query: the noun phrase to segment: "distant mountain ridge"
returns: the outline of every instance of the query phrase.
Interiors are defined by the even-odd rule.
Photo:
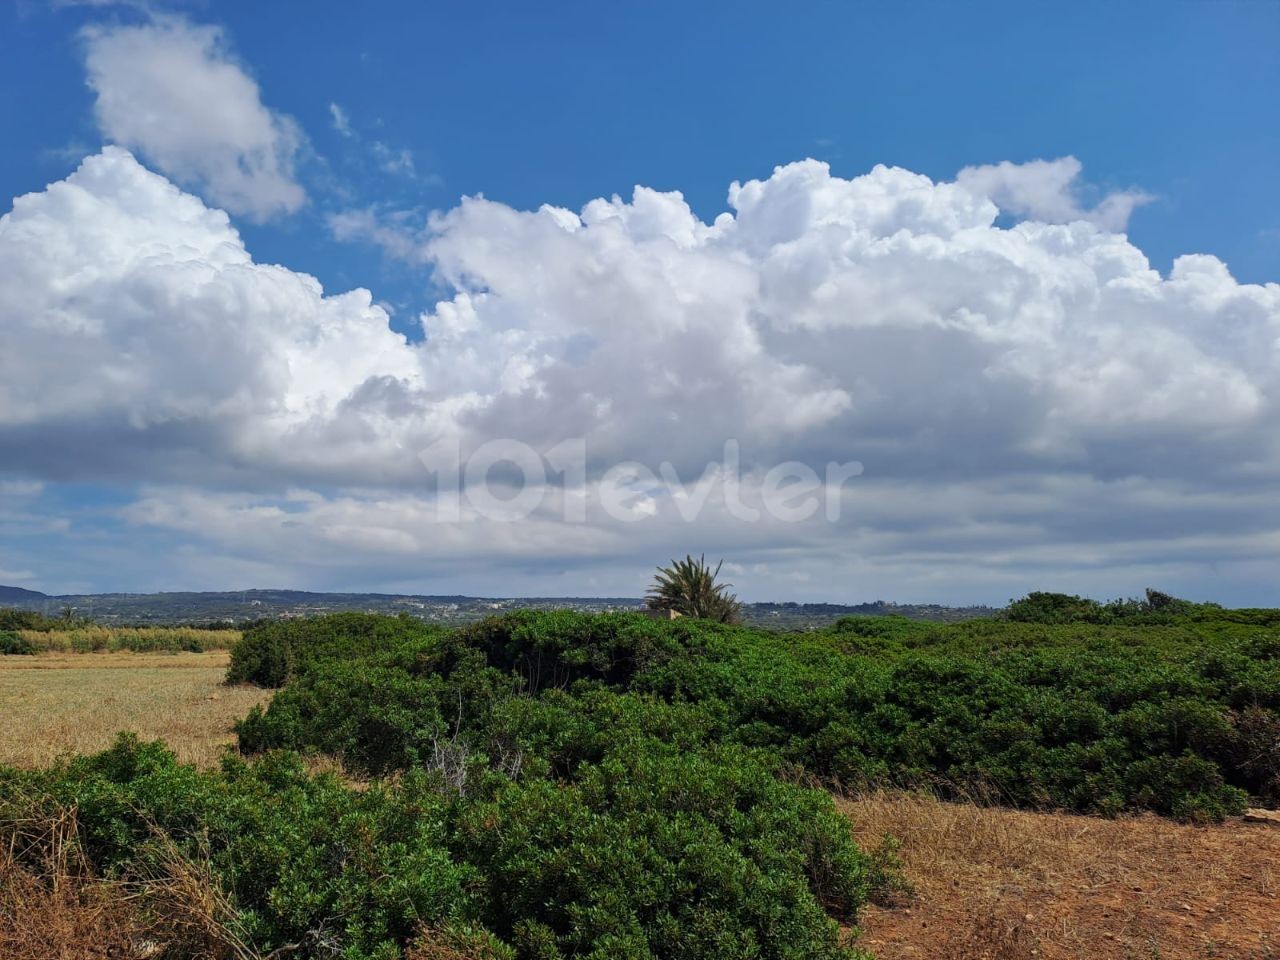
[[[0,586],[0,604],[55,615],[69,608],[77,614],[108,624],[167,624],[216,621],[245,622],[267,618],[292,617],[351,611],[414,615],[422,619],[444,623],[462,623],[521,608],[565,609],[594,612],[641,609],[645,604],[642,598],[613,597],[495,598],[367,593],[319,593],[306,591],[261,589],[237,591],[136,594],[49,595],[20,588]],[[988,607],[951,607],[929,604],[901,604],[879,601],[852,605],[823,603],[769,602],[744,604],[743,614],[747,624],[797,630],[827,624],[845,615],[899,615],[914,619],[947,622],[988,616],[996,611]]]
[[[40,592],[17,587],[0,585],[0,603],[6,603],[14,601],[33,600],[44,600],[49,599],[47,595]]]

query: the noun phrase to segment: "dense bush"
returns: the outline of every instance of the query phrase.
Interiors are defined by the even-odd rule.
[[[564,771],[584,758],[594,763],[619,726],[642,714],[660,740],[758,747],[830,781],[923,785],[956,796],[977,794],[1015,805],[1110,813],[1140,808],[1189,819],[1218,819],[1242,808],[1248,795],[1271,796],[1280,778],[1275,752],[1258,746],[1280,706],[1280,648],[1267,628],[1198,616],[1178,622],[1130,626],[974,621],[941,627],[894,618],[846,618],[825,634],[788,637],[689,620],[664,623],[637,616],[522,613],[441,635],[402,641],[364,659],[319,660],[239,728],[243,749],[290,748],[340,754],[354,767],[374,774],[431,763],[462,742],[474,763],[503,765],[517,751]],[[667,723],[656,709],[661,703],[685,710],[678,724]],[[621,696],[642,696],[642,711]]]
[[[1101,622],[1104,616],[1103,607],[1098,601],[1073,595],[1045,592],[1033,592],[1023,598],[1009,602],[1002,615],[1011,621],[1047,624],[1057,624],[1079,622]]]
[[[310,619],[298,619],[262,622],[250,628],[232,649],[232,658],[227,677],[227,683],[250,683],[269,688],[280,688],[292,677],[312,664],[334,659],[354,659],[383,650],[394,649],[404,642],[422,639],[438,631],[409,616],[393,617],[353,613],[342,613]]]
[[[349,768],[371,776],[424,764],[439,752],[464,724],[469,731],[482,723],[492,707],[518,688],[511,676],[484,666],[483,658],[475,651],[454,664],[434,639],[429,639],[402,649],[356,661],[340,660],[318,662],[269,703],[265,711],[257,707],[237,727],[241,748],[249,753],[274,748],[301,749],[340,756]]]
[[[396,636],[367,628],[372,617],[352,621],[363,631],[353,644],[372,637],[378,651],[356,658],[345,645],[327,639],[327,650],[341,649],[341,655],[314,657],[264,709],[254,710],[237,728],[242,749],[251,752],[274,748],[303,749],[339,755],[351,767],[374,776],[424,763],[443,749],[442,742],[466,733],[471,749],[493,754],[510,752],[511,731],[489,721],[494,710],[513,698],[567,690],[576,684],[591,683],[615,690],[625,690],[639,673],[682,656],[701,642],[706,625],[659,622],[638,614],[595,617],[567,612],[536,613],[527,611],[465,627],[452,634],[409,632]],[[326,630],[334,626],[331,618],[323,618]]]
[[[12,631],[6,630],[0,630],[0,655],[29,655],[37,653],[37,648],[31,641]]]
[[[0,823],[55,817],[60,810],[76,809],[83,852],[101,876],[122,881],[164,874],[173,848],[200,865],[235,907],[235,936],[262,953],[296,947],[301,956],[391,960],[416,939],[464,938],[497,958],[634,958],[646,960],[784,960],[856,958],[833,918],[852,919],[878,880],[873,863],[856,847],[828,795],[779,780],[770,762],[738,747],[687,755],[652,737],[627,742],[595,763],[578,765],[569,779],[481,771],[471,789],[460,791],[435,769],[416,768],[392,780],[351,788],[332,775],[310,775],[295,753],[269,753],[253,763],[229,759],[219,774],[177,764],[164,747],[123,737],[112,750],[42,772],[0,771]],[[39,859],[18,844],[16,855]]]
[[[1087,623],[1104,624],[1124,623],[1131,624],[1173,623],[1188,618],[1217,618],[1225,612],[1218,604],[1198,604],[1149,588],[1142,599],[1123,598],[1103,603],[1073,595],[1048,592],[1033,592],[1021,599],[1012,601],[1000,614],[1002,618],[1013,621],[1046,624]],[[1278,611],[1267,611],[1274,616]]]
[[[572,780],[561,784],[541,777],[510,783],[488,801],[471,805],[462,819],[458,839],[462,855],[489,880],[483,890],[485,923],[516,946],[520,957],[685,958],[812,960],[852,956],[841,946],[835,917],[852,920],[870,892],[869,860],[851,841],[848,828],[827,795],[785,784],[748,752],[732,747],[689,755],[649,738],[612,751],[599,763],[580,766]]]
[[[377,785],[352,791],[331,775],[310,776],[295,755],[271,755],[252,765],[232,760],[221,773],[202,773],[178,763],[164,747],[123,737],[112,750],[43,772],[0,771],[0,823],[57,815],[58,810],[75,809],[85,855],[103,877],[124,880],[163,874],[171,858],[170,843],[189,861],[204,864],[238,910],[234,921],[239,938],[264,953],[296,943],[303,957],[341,956],[353,960],[399,957],[399,946],[411,939],[421,924],[444,924],[471,911],[467,886],[475,880],[474,870],[454,861],[446,846],[448,803],[415,774],[393,787]]]
[[[667,665],[645,676],[640,685],[667,698],[721,705],[724,738],[770,747],[817,774],[848,782],[872,781],[931,786],[951,795],[981,795],[1013,804],[1109,813],[1125,809],[1149,809],[1190,819],[1214,819],[1242,809],[1247,793],[1264,794],[1280,770],[1266,757],[1252,770],[1240,761],[1261,728],[1256,715],[1251,723],[1240,722],[1246,708],[1274,717],[1280,706],[1280,662],[1255,654],[1264,645],[1250,629],[1222,635],[1199,627],[1038,627],[978,621],[892,637],[856,637],[834,630],[825,646],[820,638],[796,639],[789,648],[766,637],[741,634],[733,645],[713,642],[699,661]],[[1143,774],[1153,766],[1181,773],[1151,781]]]
[[[0,631],[38,630],[47,631],[55,628],[60,622],[36,612],[10,608],[0,608]]]
[[[461,629],[456,636],[456,643],[481,650],[489,666],[516,673],[531,693],[551,687],[566,687],[580,678],[598,680],[612,686],[624,686],[645,669],[670,660],[701,643],[701,637],[728,629],[697,621],[662,622],[635,613],[595,616],[563,611],[521,611],[501,618],[492,618]]]

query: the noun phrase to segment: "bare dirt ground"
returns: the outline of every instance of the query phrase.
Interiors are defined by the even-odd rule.
[[[209,766],[216,763],[224,746],[233,741],[233,724],[254,705],[268,700],[271,692],[249,687],[224,687],[222,682],[229,656],[224,650],[204,653],[63,653],[0,657],[0,763],[27,766],[46,764],[65,753],[98,751],[110,745],[118,731],[131,731],[146,739],[164,738],[183,760]]]
[[[881,960],[948,960],[1275,960],[1280,957],[1280,828],[1234,821],[1210,828],[1181,825],[1154,816],[1110,821],[1090,817],[1025,812],[948,803],[910,794],[886,793],[841,801],[859,840],[873,846],[886,832],[901,840],[900,856],[915,893],[890,908],[867,907],[862,915],[860,945]]]

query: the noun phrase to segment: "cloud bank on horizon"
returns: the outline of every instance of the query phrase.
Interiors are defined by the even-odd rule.
[[[1183,255],[1163,277],[1122,233],[1130,215],[1151,198],[1136,188],[1092,197],[1075,157],[964,168],[951,183],[885,165],[846,180],[815,159],[779,165],[767,178],[731,184],[725,213],[700,221],[680,194],[637,186],[632,195],[527,211],[471,196],[414,231],[374,210],[348,210],[331,220],[340,236],[380,244],[449,292],[419,317],[421,336],[403,337],[366,289],[328,295],[312,276],[256,261],[225,211],[257,221],[289,215],[307,200],[294,168],[306,140],[294,121],[269,109],[217,30],[166,19],[85,31],[85,62],[105,145],[67,178],[18,199],[0,221],[0,464],[0,529],[82,544],[58,490],[98,485],[118,491],[109,509],[118,537],[163,545],[148,578],[178,571],[182,586],[377,584],[406,590],[491,582],[490,593],[637,593],[652,562],[691,549],[728,557],[747,595],[994,600],[1036,584],[1087,590],[1273,577],[1280,534],[1280,452],[1273,427],[1280,402],[1280,284],[1240,284],[1215,256]],[[647,522],[624,525],[593,511],[584,525],[562,522],[563,490],[522,523],[437,523],[420,450],[445,436],[467,448],[509,437],[545,451],[566,438],[587,438],[590,488],[617,461],[669,462],[692,484],[732,437],[740,442],[749,487],[775,462],[862,461],[867,473],[848,488],[844,520],[743,524],[714,501],[691,526],[671,498],[649,497]],[[0,569],[40,582],[29,560],[0,551]]]

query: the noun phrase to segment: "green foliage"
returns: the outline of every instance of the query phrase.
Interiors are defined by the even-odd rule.
[[[28,640],[16,633],[8,630],[0,630],[0,655],[31,655],[37,653],[37,648]]]
[[[646,596],[647,607],[657,610],[674,610],[685,616],[711,620],[723,623],[739,623],[741,619],[741,605],[735,596],[727,591],[730,585],[716,583],[723,561],[712,570],[706,562],[705,555],[696,560],[689,554],[683,561],[673,560],[669,567],[660,567]]]
[[[406,921],[410,905],[437,953],[447,930],[487,931],[485,949],[494,956],[562,958],[854,958],[836,920],[849,920],[885,876],[856,846],[827,794],[789,783],[777,753],[717,742],[720,718],[692,703],[673,703],[629,689],[647,672],[697,656],[709,641],[735,631],[704,622],[661,623],[636,614],[603,618],[562,613],[514,615],[446,635],[363,618],[319,621],[315,637],[294,627],[289,636],[293,676],[267,707],[240,724],[241,748],[262,758],[230,761],[217,776],[175,766],[162,750],[132,743],[61,769],[41,785],[58,802],[85,810],[85,839],[95,866],[122,876],[139,868],[152,821],[193,850],[208,848],[213,871],[231,895],[253,943],[264,949],[297,942],[334,944],[344,958],[391,957],[414,940]],[[331,778],[307,776],[295,755],[275,747],[338,754],[350,770],[398,775],[352,791]],[[381,892],[420,876],[428,886],[398,914]],[[387,864],[382,849],[403,851],[406,863]],[[359,870],[348,869],[354,850],[367,850]],[[268,794],[278,799],[269,811],[256,806]]]
[[[237,908],[236,934],[262,953],[299,943],[305,954],[367,960],[398,957],[423,927],[461,932],[495,957],[604,958],[615,957],[780,960],[854,960],[834,920],[852,919],[877,882],[876,865],[857,848],[828,795],[781,781],[771,759],[731,746],[687,754],[653,737],[641,737],[608,751],[598,762],[578,764],[569,777],[484,775],[466,796],[446,789],[435,772],[416,768],[395,779],[352,790],[330,775],[311,776],[293,753],[271,753],[252,763],[230,759],[219,774],[179,765],[163,747],[123,737],[111,751],[44,772],[0,771],[0,820],[18,821],[74,807],[87,859],[109,880],[160,875],[170,837],[185,857],[203,862]]]
[[[559,783],[541,778],[508,783],[490,800],[472,806],[461,820],[458,842],[464,856],[490,880],[483,892],[485,923],[515,944],[520,956],[614,958],[774,958],[792,960],[847,957],[832,916],[850,920],[868,894],[868,858],[851,842],[848,827],[825,794],[786,785],[747,750],[725,747],[690,755],[650,738],[607,753],[600,762],[579,766],[571,782]]]
[[[842,648],[851,653],[869,652],[893,649],[896,645],[916,643],[931,635],[935,628],[935,624],[894,615],[881,617],[861,616],[840,617],[829,630],[840,638]]]
[[[429,636],[439,631],[407,616],[392,617],[353,613],[342,613],[317,618],[273,621],[258,624],[246,631],[241,641],[233,647],[231,664],[227,677],[227,683],[249,683],[268,688],[280,688],[298,672],[317,662],[334,659],[354,659],[386,649],[394,649],[402,642]]]
[[[1254,705],[1228,715],[1233,729],[1226,739],[1227,748],[1230,752],[1230,765],[1241,783],[1268,808],[1280,807],[1280,714]]]
[[[263,954],[296,943],[306,956],[337,956],[357,960],[399,956],[399,946],[412,938],[420,923],[445,923],[471,909],[466,887],[474,880],[473,870],[453,860],[446,846],[448,805],[415,774],[395,786],[376,785],[353,791],[332,776],[309,776],[296,755],[271,755],[252,765],[233,760],[219,773],[204,773],[180,764],[160,744],[144,744],[124,735],[111,750],[42,772],[0,771],[0,824],[74,807],[83,851],[103,876],[120,880],[163,874],[168,840],[190,861],[205,862],[237,908],[237,934]]]
[[[1098,623],[1103,619],[1103,607],[1097,601],[1073,595],[1045,592],[1033,592],[1019,600],[1011,601],[1003,613],[1006,618],[1014,621],[1047,624],[1057,624],[1079,622]]]
[[[10,608],[0,608],[0,631],[10,631],[29,630],[48,631],[56,628],[59,622],[36,612]]]
[[[1174,623],[1187,618],[1217,618],[1227,612],[1215,604],[1197,604],[1148,588],[1143,599],[1119,599],[1105,603],[1073,595],[1047,592],[1032,592],[1022,599],[1012,601],[1000,615],[1005,619],[1020,622],[1047,624],[1085,623],[1104,624],[1139,624]],[[1274,615],[1277,611],[1266,611]]]
[[[829,781],[913,784],[956,796],[979,795],[1015,805],[1107,813],[1140,808],[1189,819],[1218,818],[1241,809],[1248,795],[1271,797],[1280,783],[1280,760],[1269,739],[1280,704],[1280,646],[1269,629],[1199,612],[1178,622],[1130,626],[978,621],[943,626],[892,618],[847,618],[826,634],[786,637],[691,620],[658,623],[639,616],[527,612],[411,642],[366,658],[321,660],[239,727],[243,749],[290,748],[337,754],[353,768],[372,774],[432,765],[455,784],[514,763],[567,776],[581,763],[598,763],[618,739],[651,737],[695,751],[723,742],[761,749]],[[1152,765],[1170,775],[1149,776]]]
[[[453,662],[447,649],[432,639],[358,661],[336,660],[318,662],[273,699],[265,711],[257,708],[237,726],[241,749],[251,753],[273,748],[290,748],[339,756],[350,769],[375,776],[428,763],[465,721],[469,730],[482,723],[494,705],[517,688],[511,676],[485,667],[479,653],[470,650]]]
[[[524,611],[501,617],[491,618],[457,632],[455,643],[480,650],[489,666],[517,674],[531,693],[552,687],[565,688],[579,679],[598,680],[612,686],[625,686],[643,670],[678,656],[702,636],[702,627],[683,624],[664,624],[638,614],[619,614],[601,617],[565,611],[545,612]]]
[[[406,632],[397,643],[383,636],[378,652],[359,658],[346,655],[316,659],[263,709],[254,710],[237,728],[242,749],[252,752],[273,748],[290,748],[339,755],[349,767],[374,776],[425,763],[442,749],[442,742],[464,732],[471,738],[470,751],[496,756],[510,754],[511,730],[494,728],[492,713],[513,698],[566,689],[583,681],[623,690],[638,673],[687,654],[711,625],[657,622],[637,613],[600,617],[563,611],[546,613],[526,611],[462,628],[451,634]]]

